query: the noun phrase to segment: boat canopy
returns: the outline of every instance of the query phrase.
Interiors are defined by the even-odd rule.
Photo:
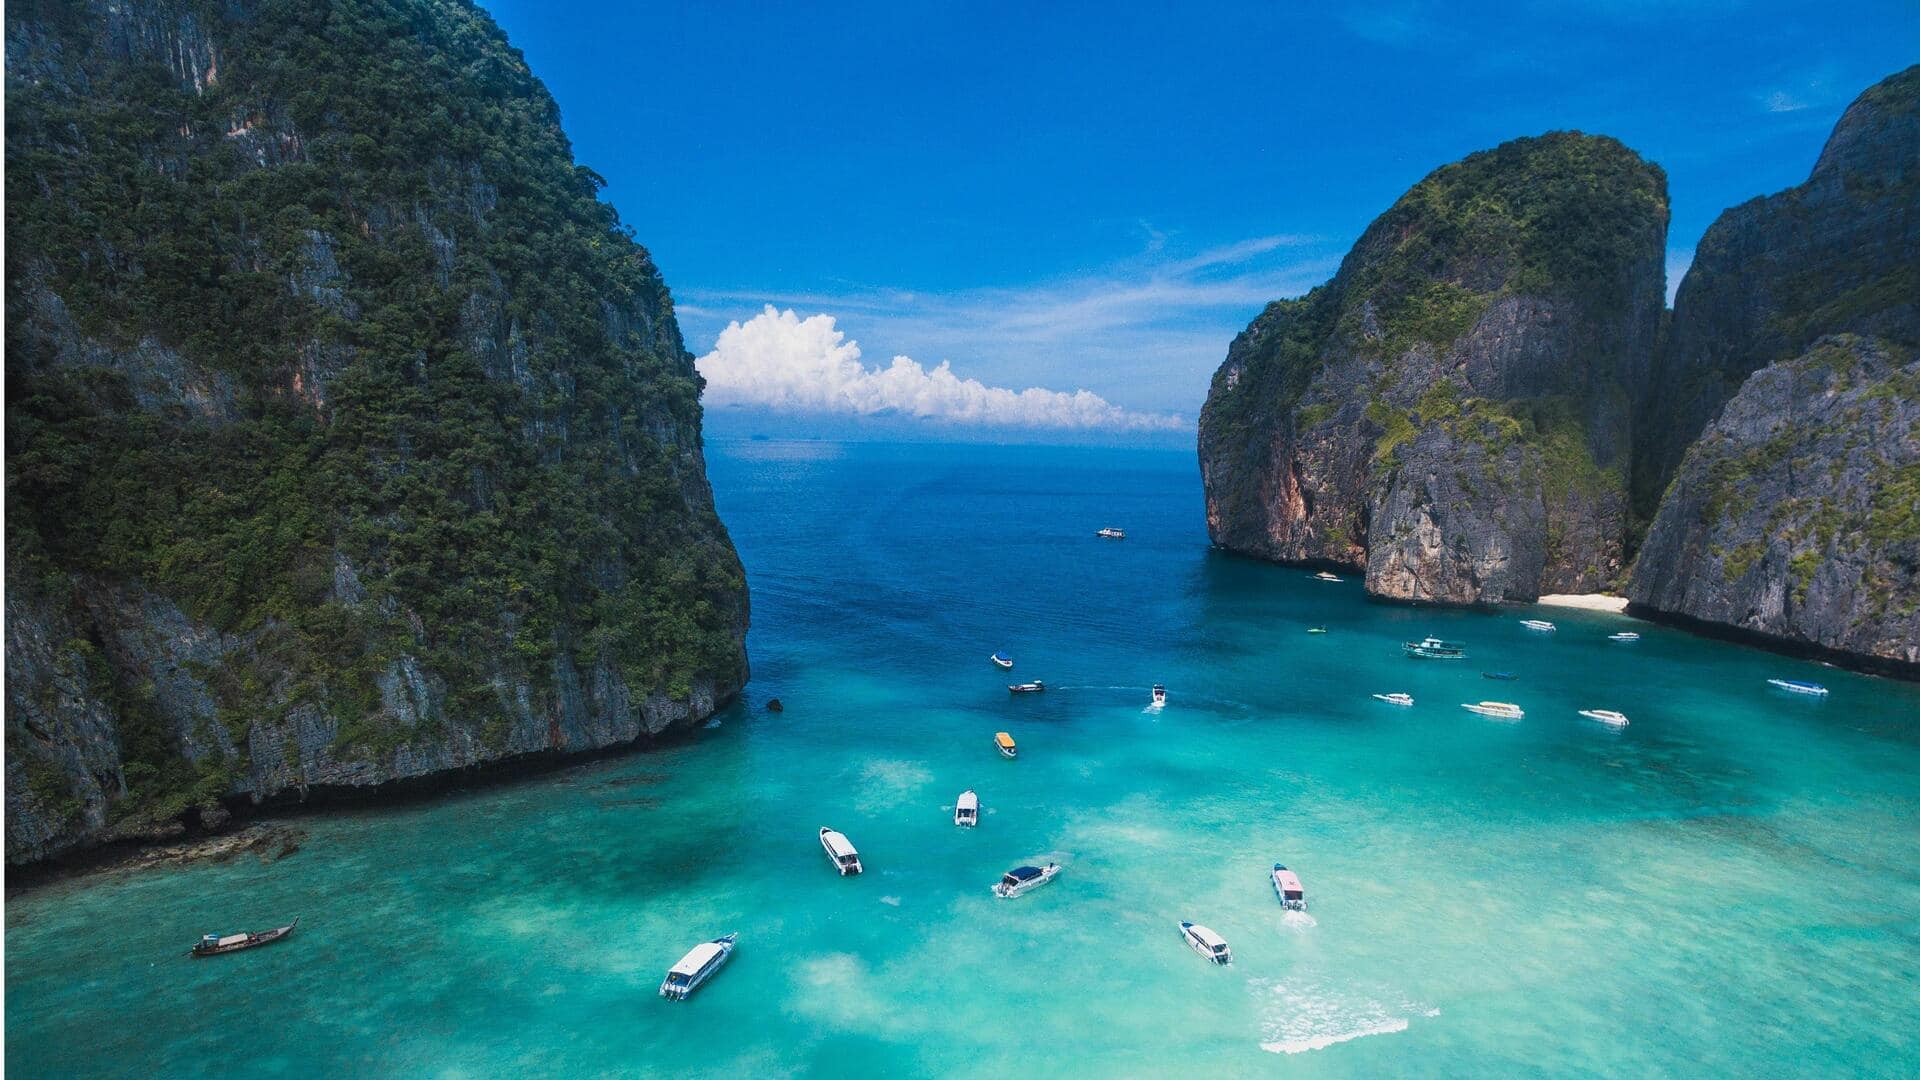
[[[857,853],[850,841],[841,833],[829,829],[822,832],[822,840],[832,855],[838,859],[844,859],[856,856]]]
[[[962,810],[975,810],[978,806],[978,798],[976,793],[970,789],[960,794],[957,800],[956,808]]]
[[[221,947],[224,947],[245,942],[251,937],[251,933],[239,933],[218,938],[215,944]]]
[[[997,651],[991,655],[993,659],[999,661],[1010,661],[1011,657],[1004,651]]]
[[[996,733],[995,738],[996,745],[1006,749],[1011,749],[1015,748],[1015,742],[1012,736],[1005,731]]]
[[[1283,889],[1290,894],[1303,892],[1303,886],[1295,873],[1282,866],[1275,869],[1275,877]]]
[[[1024,882],[1040,876],[1042,872],[1041,868],[1033,866],[1021,866],[1009,871],[1005,876],[1009,880],[1015,882]]]
[[[669,972],[669,976],[679,976],[683,978],[689,978],[695,975],[714,959],[722,950],[722,946],[715,942],[706,942],[696,946],[685,955]]]
[[[1216,953],[1225,948],[1227,944],[1222,937],[1210,929],[1196,924],[1188,924],[1188,929],[1191,934],[1204,945]]]

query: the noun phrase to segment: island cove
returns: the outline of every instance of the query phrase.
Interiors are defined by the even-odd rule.
[[[231,1001],[249,1002],[252,1065],[340,1074],[676,1071],[921,1074],[1070,1060],[1090,1074],[1389,1074],[1419,1065],[1444,1073],[1765,1073],[1786,1059],[1824,1073],[1912,1072],[1914,1048],[1894,1028],[1846,1019],[1899,1013],[1918,954],[1904,928],[1916,891],[1920,686],[1821,668],[1604,613],[1561,608],[1449,609],[1370,603],[1361,584],[1231,555],[1208,546],[1191,454],[1095,449],[723,440],[706,446],[716,502],[737,541],[755,599],[754,684],[705,726],[645,752],[391,807],[345,806],[299,818],[301,849],[269,864],[254,856],[46,886],[8,902],[8,1063],[28,1075],[189,1073],[232,1047]],[[695,943],[737,930],[739,953],[685,1008],[658,1001],[661,977]],[[203,933],[276,928],[301,917],[287,942],[214,962],[181,955]],[[1010,866],[1062,866],[1053,883],[1011,902],[989,891]],[[1180,920],[1209,926],[1232,944],[1231,967],[1202,963],[1179,937]],[[821,824],[854,839],[866,872],[842,879],[821,855]],[[1406,659],[1400,646],[1428,635],[1465,644],[1464,663]],[[1299,874],[1312,906],[1291,916],[1274,896],[1275,862]],[[1524,708],[1521,722],[1476,717],[1458,706],[1492,697]],[[1824,683],[1825,700],[1778,691],[1771,677]],[[977,792],[978,825],[953,826],[956,795]],[[1009,696],[1013,675],[1046,681],[1045,694]],[[1618,729],[1579,714],[1614,709],[1633,722]],[[993,751],[996,731],[1018,739],[1016,761]],[[1634,647],[1606,640],[1628,626],[1644,635]],[[1555,635],[1529,633],[1525,617],[1553,620]],[[1126,528],[1125,542],[1092,535],[1105,522]]]

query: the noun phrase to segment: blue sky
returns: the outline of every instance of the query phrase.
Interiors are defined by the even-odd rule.
[[[1305,5],[1253,5],[1201,13],[1173,5],[776,5],[490,2],[485,3],[557,98],[579,159],[609,179],[606,195],[651,250],[674,291],[690,350],[707,355],[731,321],[741,362],[781,364],[785,349],[839,349],[787,373],[779,408],[810,410],[857,397],[862,409],[955,416],[954,424],[1027,423],[1056,409],[1080,427],[1162,432],[1189,427],[1231,337],[1269,301],[1324,281],[1367,223],[1432,168],[1510,138],[1564,127],[1614,135],[1666,168],[1672,201],[1670,290],[1699,236],[1722,208],[1803,181],[1837,115],[1861,89],[1920,58],[1920,6],[1898,3],[1705,3],[1682,12],[1654,0],[1504,5],[1397,3],[1341,15]],[[1091,391],[1115,412],[1102,414],[1084,399],[995,396],[1032,387]],[[734,389],[747,394],[760,380],[749,370]],[[814,402],[811,377],[836,384]]]

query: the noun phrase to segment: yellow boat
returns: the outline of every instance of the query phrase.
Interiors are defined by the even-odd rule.
[[[1002,756],[1011,759],[1016,757],[1017,751],[1014,739],[1009,733],[1002,731],[995,734],[995,745]]]

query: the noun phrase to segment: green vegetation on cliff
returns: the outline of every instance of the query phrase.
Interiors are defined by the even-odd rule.
[[[67,603],[75,576],[150,589],[239,646],[205,675],[236,735],[305,704],[335,715],[342,752],[380,753],[425,734],[383,708],[379,679],[405,656],[443,689],[448,720],[496,738],[516,705],[501,687],[524,683],[550,709],[556,660],[617,671],[632,693],[686,696],[694,680],[739,684],[744,596],[741,571],[710,503],[698,454],[699,386],[659,273],[571,154],[553,101],[485,14],[459,0],[208,3],[46,4],[26,19],[33,56],[8,56],[7,450],[9,574],[30,574],[54,603]],[[142,723],[138,675],[119,669],[107,678],[121,719],[130,803],[170,807],[184,791],[197,799],[226,781],[224,764],[183,769],[176,740]],[[178,36],[172,50],[123,58],[93,44],[113,18],[150,19]]]

